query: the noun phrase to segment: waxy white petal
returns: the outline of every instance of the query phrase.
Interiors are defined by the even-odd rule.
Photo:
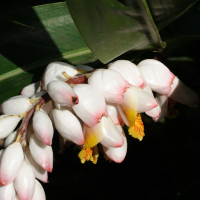
[[[167,115],[168,107],[168,97],[167,95],[163,95],[158,93],[156,95],[156,99],[161,109],[161,112],[158,118],[154,117],[153,119],[154,121],[158,121],[165,117],[166,113]]]
[[[20,199],[21,200],[32,200],[33,195],[35,190],[35,177],[34,173],[32,169],[27,163],[25,160],[24,160],[20,170],[18,173],[18,174],[14,181],[15,188]]]
[[[85,141],[85,146],[90,148],[93,147],[99,143],[103,144],[104,146],[111,147],[121,147],[123,144],[123,138],[121,134],[116,127],[112,120],[109,116],[103,116],[100,121],[99,123],[92,127],[87,126],[84,122],[83,127],[83,129]]]
[[[38,138],[44,142],[45,144],[50,146],[52,143],[53,134],[54,132],[52,123],[48,115],[45,113],[41,111],[35,111],[32,122],[32,124],[34,132]]]
[[[32,104],[31,105],[30,100],[29,98],[25,96],[20,95],[18,96],[17,96],[10,98],[2,103],[0,107],[1,112],[4,114],[14,115],[18,115],[22,113],[26,112],[26,111]]]
[[[126,155],[127,151],[127,140],[124,132],[121,126],[120,125],[116,125],[116,126],[122,135],[124,142],[123,146],[121,147],[114,148],[110,147],[109,148],[102,145],[104,153],[113,161],[117,163],[121,163],[124,159]]]
[[[134,85],[138,87],[143,88],[146,84],[146,82],[142,74],[137,66],[133,63],[127,60],[117,60],[116,62],[110,63],[108,68],[116,71],[120,73],[123,77],[126,80],[132,85]]]
[[[78,97],[73,90],[70,85],[62,81],[53,81],[49,83],[47,87],[48,92],[52,99],[57,103],[62,105],[63,106],[72,106],[76,104],[78,104],[79,100]]]
[[[102,130],[104,134],[102,139],[100,143],[105,146],[108,147],[121,147],[124,143],[124,141],[122,135],[119,131],[116,126],[113,122],[111,118],[108,116],[106,117],[102,117],[101,121],[102,125]]]
[[[148,59],[141,61],[138,65],[138,66],[144,76],[145,79],[147,83],[148,83],[152,90],[161,94],[169,94],[171,90],[170,86],[172,84],[175,77],[175,76],[165,65],[158,61],[153,59]]]
[[[48,179],[48,175],[47,171],[42,168],[33,158],[32,156],[29,148],[25,148],[25,159],[27,163],[31,166],[34,173],[35,177],[42,181],[42,182],[47,183]]]
[[[16,193],[14,187],[13,182],[11,182],[11,183],[5,186],[0,185],[0,200],[13,200],[14,198]]]
[[[67,80],[62,74],[62,72],[66,72],[68,75],[73,77],[74,76],[77,74],[77,69],[73,66],[69,64],[62,62],[61,62],[55,61],[57,62],[53,62],[48,65],[43,74],[42,81],[42,90],[47,90],[47,87],[48,83],[54,80],[66,81]]]
[[[32,134],[30,138],[29,146],[31,153],[32,156],[37,163],[44,169],[49,172],[52,172],[53,166],[53,152],[51,146],[46,145],[40,140],[39,140],[35,134]]]
[[[198,95],[192,90],[188,87],[181,81],[176,77],[175,78],[171,86],[171,91],[167,96],[171,98],[180,103],[187,105],[191,107],[200,103],[200,99]]]
[[[122,127],[124,123],[118,109],[116,104],[108,103],[106,105],[108,113],[115,125],[120,124]]]
[[[8,136],[5,140],[4,144],[4,148],[5,148],[15,141],[17,137],[17,131],[15,131],[10,134]]]
[[[124,100],[122,104],[120,105],[124,106],[125,105],[130,107],[138,113],[139,113],[143,112],[148,111],[154,108],[158,105],[157,102],[154,97],[153,97],[145,91],[142,89],[138,87],[132,85],[131,87],[127,89],[127,90],[124,94]]]
[[[3,185],[7,185],[13,181],[16,177],[20,169],[24,159],[24,156],[21,144],[18,142],[14,142],[14,143],[8,146],[5,150],[2,156],[0,166],[0,184]]]
[[[35,182],[35,189],[34,194],[32,200],[46,200],[46,198],[44,190],[42,186],[37,179],[36,181],[35,179],[36,184]]]
[[[1,115],[0,118],[0,139],[7,137],[10,133],[12,133],[21,119],[19,116],[15,115]]]
[[[53,115],[54,123],[56,128],[63,138],[73,142],[78,145],[83,145],[84,143],[84,138],[81,125],[79,121],[70,111],[66,110],[53,109]]]
[[[40,85],[40,84],[39,80],[38,82],[36,82],[26,86],[26,87],[23,88],[20,94],[23,95],[28,96],[26,97],[30,97],[35,94],[38,89]]]
[[[125,92],[126,88],[130,87],[130,84],[124,79],[120,73],[114,70],[110,69],[100,69],[95,71],[90,75],[90,76],[88,80],[88,84],[92,85],[100,90],[104,97],[106,101],[107,102],[120,104],[123,100],[123,93]]]
[[[78,84],[73,87],[74,91],[78,96],[79,98],[79,103],[76,105],[75,105],[72,107],[77,116],[85,123],[89,126],[91,127],[98,123],[102,116],[103,115],[107,115],[107,110],[105,100],[99,90],[92,86],[87,84]]]

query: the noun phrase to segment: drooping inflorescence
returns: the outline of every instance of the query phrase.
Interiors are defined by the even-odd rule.
[[[45,183],[48,181],[48,172],[52,172],[53,166],[53,161],[52,140],[55,128],[58,131],[60,144],[61,148],[65,148],[66,144],[73,143],[81,149],[78,155],[81,162],[90,161],[96,164],[99,156],[99,147],[103,153],[106,159],[118,163],[122,162],[126,156],[128,143],[123,128],[124,125],[129,126],[128,131],[131,136],[141,141],[144,136],[144,127],[140,113],[144,112],[151,117],[154,121],[158,121],[167,115],[174,118],[178,113],[173,111],[174,102],[178,102],[189,106],[194,106],[200,103],[198,95],[181,82],[165,65],[160,62],[155,60],[148,59],[140,62],[137,66],[130,61],[120,60],[109,64],[107,69],[99,69],[95,70],[87,66],[79,66],[75,67],[66,63],[60,62],[54,62],[49,64],[44,72],[40,82],[33,83],[23,88],[20,95],[11,98],[3,102],[0,107],[0,139],[5,139],[4,149],[0,150],[0,200],[12,200],[16,199],[25,200],[41,200],[46,199],[44,191],[42,187],[37,179]],[[157,93],[155,98],[153,92]],[[170,112],[168,112],[168,106],[169,104]]]

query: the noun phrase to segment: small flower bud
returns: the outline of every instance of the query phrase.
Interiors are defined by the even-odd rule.
[[[117,60],[116,62],[110,63],[108,68],[116,71],[120,73],[123,77],[126,80],[132,85],[142,88],[146,85],[146,82],[142,74],[137,66],[133,63],[129,61],[125,60]]]
[[[27,148],[25,148],[25,159],[27,163],[31,166],[34,173],[35,177],[42,181],[42,182],[47,183],[48,179],[48,175],[47,171],[42,168],[33,158],[31,154],[30,150],[27,146]]]
[[[68,140],[73,142],[78,145],[83,145],[84,143],[84,138],[81,125],[79,121],[70,111],[66,110],[53,109],[53,115],[55,126],[58,131],[61,135],[62,137]]]
[[[32,200],[33,195],[35,190],[35,178],[34,173],[32,169],[27,163],[25,160],[24,160],[19,172],[15,180],[14,181],[15,188],[20,199],[21,200]]]
[[[44,169],[49,172],[52,172],[53,166],[53,152],[51,146],[46,145],[40,140],[39,140],[35,134],[32,134],[30,138],[29,146],[31,153],[32,156],[37,163]]]
[[[21,144],[18,142],[14,142],[14,143],[8,146],[5,150],[2,156],[0,164],[0,184],[5,185],[7,185],[13,181],[16,177],[20,169],[24,159],[24,156]]]
[[[35,111],[32,122],[32,124],[34,132],[38,138],[44,142],[45,144],[50,146],[52,144],[53,132],[54,132],[52,123],[49,117],[46,113],[43,112],[38,110],[39,111]]]
[[[53,81],[49,83],[47,87],[48,92],[52,99],[57,103],[62,105],[63,106],[72,106],[76,104],[78,104],[79,100],[77,95],[75,93],[71,87],[71,86],[66,83],[62,81]]]
[[[20,96],[15,96],[11,98],[10,98],[2,103],[0,107],[1,112],[4,114],[14,115],[18,115],[22,113],[26,112],[27,109],[32,105],[29,98],[25,96],[19,95]]]
[[[17,115],[1,115],[0,118],[0,139],[7,137],[10,133],[12,133],[14,129],[15,129],[21,118]]]
[[[35,94],[40,85],[40,84],[39,80],[38,82],[36,82],[26,86],[26,87],[23,88],[20,94],[25,96],[30,97]]]
[[[47,85],[52,81],[57,80],[64,81],[67,79],[61,74],[64,72],[65,72],[70,76],[75,76],[77,73],[77,69],[73,66],[69,64],[62,62],[55,61],[57,62],[53,62],[48,65],[43,74],[42,81],[42,90],[47,90]]]

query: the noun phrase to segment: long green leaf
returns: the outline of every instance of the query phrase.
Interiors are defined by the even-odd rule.
[[[159,33],[155,25],[147,4],[146,0],[136,0],[131,2],[131,5],[114,0],[102,0],[98,1],[88,0],[66,0],[70,12],[75,22],[77,27],[85,41],[88,46],[91,50],[102,62],[106,63],[129,50],[139,50],[154,49],[158,50],[164,48],[165,44],[161,40]]]
[[[48,4],[27,9],[1,16],[0,21],[1,32],[0,33],[0,67],[0,94],[1,92],[0,102],[11,96],[18,94],[21,88],[27,84],[31,83],[33,74],[37,73],[37,80],[40,77],[45,66],[52,61],[59,60],[64,60],[75,65],[92,62],[96,60],[94,56],[83,41],[69,13],[65,2],[62,3]]]
[[[159,50],[164,48],[165,46],[160,37],[158,29],[160,30],[179,17],[199,0],[121,0],[101,0],[97,1],[87,0],[66,0],[68,6],[71,14],[80,33],[91,50],[102,62],[106,63],[127,51],[132,50]]]

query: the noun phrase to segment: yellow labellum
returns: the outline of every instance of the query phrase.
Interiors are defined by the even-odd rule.
[[[84,147],[80,152],[78,155],[78,156],[80,159],[82,164],[83,164],[87,161],[89,161],[89,160],[95,164],[97,163],[99,155],[98,147],[96,146],[92,148],[90,148]]]
[[[129,130],[128,130],[130,135],[135,138],[139,139],[141,142],[144,136],[145,136],[144,131],[144,126],[140,115],[138,112],[136,119],[136,120],[133,126],[130,126]]]

